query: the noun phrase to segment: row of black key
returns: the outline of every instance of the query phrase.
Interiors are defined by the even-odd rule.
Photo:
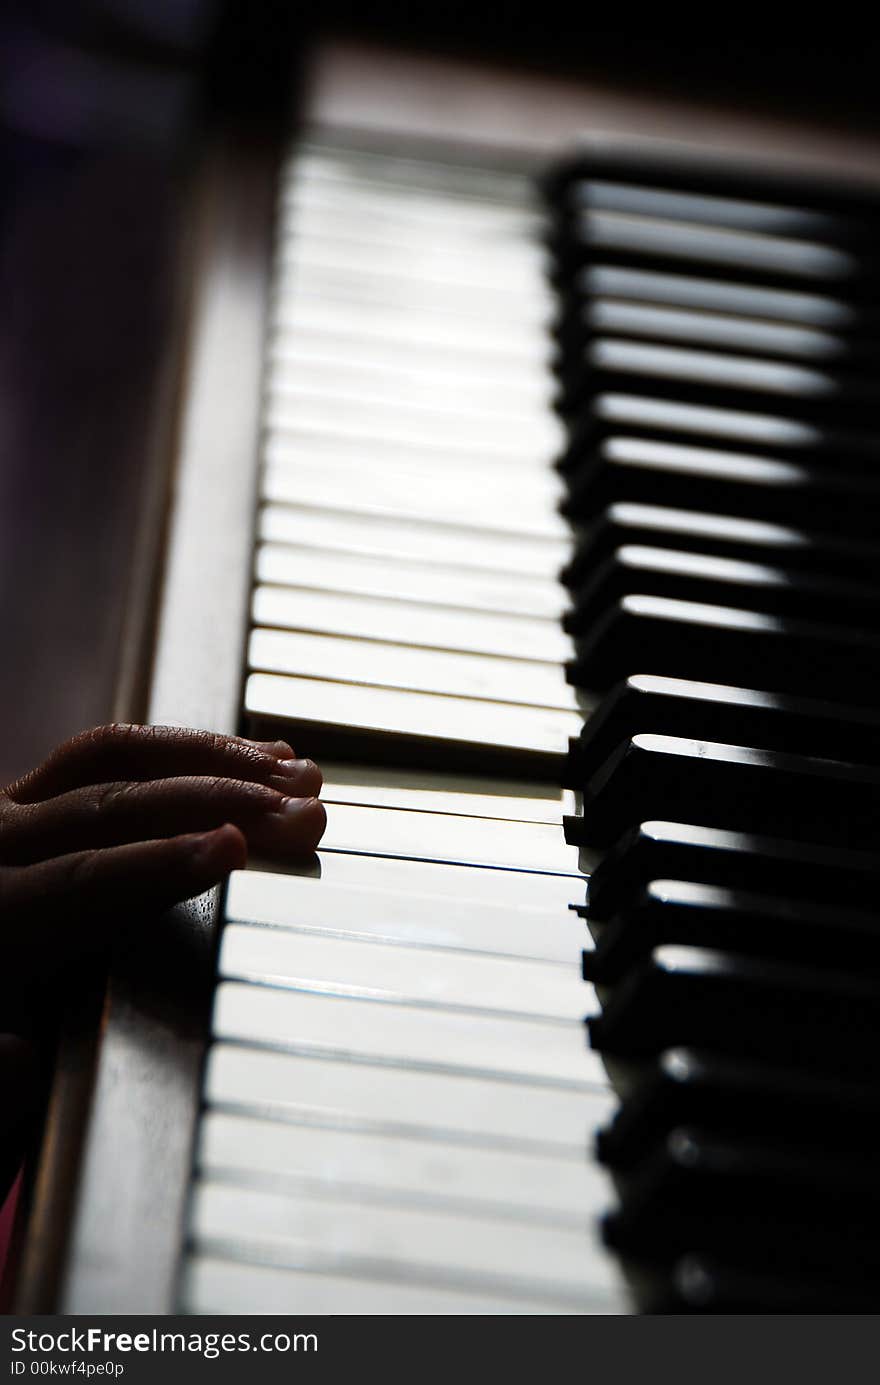
[[[565,626],[576,641],[569,680],[604,699],[570,752],[566,782],[582,793],[582,811],[566,821],[567,840],[605,853],[589,884],[583,975],[597,986],[603,1008],[588,1029],[625,1093],[618,1113],[598,1139],[598,1155],[615,1173],[621,1200],[604,1222],[605,1239],[634,1269],[643,1307],[668,1311],[839,1311],[871,1308],[880,1275],[880,1206],[871,1161],[880,1039],[880,551],[874,539],[880,512],[880,201],[864,194],[614,153],[575,160],[548,179],[557,286],[559,400],[570,438],[560,466],[578,542],[564,576],[572,595]]]

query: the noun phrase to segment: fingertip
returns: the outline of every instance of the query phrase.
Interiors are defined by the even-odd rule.
[[[286,760],[295,758],[295,752],[293,748],[290,744],[283,740],[267,741],[261,741],[253,740],[249,743],[270,755],[279,760]]]
[[[303,807],[303,815],[306,821],[306,831],[310,833],[312,838],[311,851],[316,849],[325,832],[327,823],[327,815],[325,805],[316,797],[305,800]]]
[[[192,838],[193,844],[193,856],[199,867],[206,875],[213,879],[219,879],[234,870],[241,869],[246,865],[248,852],[247,843],[244,835],[238,827],[231,823],[227,823],[211,831]]]

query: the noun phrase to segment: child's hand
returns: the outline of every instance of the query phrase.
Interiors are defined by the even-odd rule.
[[[312,854],[322,835],[327,818],[317,796],[323,779],[313,762],[295,760],[292,748],[284,742],[262,743],[175,728],[116,725],[89,731],[64,744],[42,765],[0,793],[0,963],[8,976],[32,977],[50,958],[54,967],[104,941],[107,929],[127,911],[163,908],[200,893],[245,863],[248,847],[282,858]]]

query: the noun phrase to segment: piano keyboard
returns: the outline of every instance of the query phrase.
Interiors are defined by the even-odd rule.
[[[594,153],[559,168],[547,181],[548,212],[525,174],[315,143],[296,148],[281,177],[271,329],[266,351],[260,503],[242,723],[249,735],[285,737],[323,763],[329,826],[316,862],[282,871],[255,864],[229,881],[179,1297],[181,1311],[380,1314],[565,1314],[848,1306],[869,1301],[877,1202],[865,1149],[880,999],[873,908],[880,801],[877,519],[877,204],[865,197],[693,166]]]

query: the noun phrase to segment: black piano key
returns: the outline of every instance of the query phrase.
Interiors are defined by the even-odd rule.
[[[824,1267],[811,1278],[792,1266],[774,1274],[758,1263],[747,1266],[726,1264],[716,1256],[688,1255],[675,1262],[668,1276],[658,1283],[653,1279],[640,1296],[641,1312],[658,1314],[695,1313],[715,1314],[774,1313],[875,1313],[880,1295],[880,1283],[865,1276],[861,1265],[856,1265],[853,1277],[831,1281]]]
[[[576,687],[602,693],[640,668],[659,675],[800,695],[806,690],[811,697],[874,706],[880,693],[880,637],[873,632],[778,618],[765,613],[681,601],[641,594],[624,597],[614,605],[589,633],[576,642],[576,656],[567,666],[567,678]]]
[[[880,629],[880,588],[797,572],[793,570],[657,547],[627,544],[611,554],[589,580],[572,592],[572,607],[566,613],[562,624],[569,633],[578,636],[591,628],[611,604],[623,596],[636,593],[767,612],[778,616]]]
[[[880,975],[880,916],[871,911],[855,911],[800,901],[790,901],[745,891],[680,880],[662,879],[649,882],[638,897],[600,929],[594,948],[583,953],[583,978],[597,985],[615,985],[651,950],[665,944],[680,944],[733,952],[746,956],[792,961],[821,968],[830,965],[842,971]]]
[[[835,244],[858,244],[871,249],[870,232],[878,228],[873,216],[867,216],[863,207],[847,215],[811,206],[810,190],[804,188],[802,196],[791,202],[779,199],[778,191],[767,189],[763,198],[756,195],[753,178],[748,196],[732,194],[715,186],[712,191],[690,181],[670,186],[665,180],[628,176],[603,176],[602,171],[570,181],[562,198],[566,214],[603,210],[682,222],[685,228],[690,224],[801,239],[816,239]]]
[[[558,211],[581,198],[583,185],[600,181],[624,186],[719,200],[718,214],[721,218],[725,203],[745,202],[745,209],[728,206],[722,223],[776,233],[802,226],[801,217],[811,217],[810,234],[873,241],[872,229],[880,216],[880,199],[870,185],[803,176],[789,167],[764,167],[754,161],[742,162],[728,156],[721,159],[690,150],[613,144],[590,143],[558,160],[543,174],[540,187],[551,210]]]
[[[609,300],[656,305],[668,308],[752,318],[774,325],[799,327],[829,335],[850,345],[880,339],[880,319],[865,311],[865,305],[846,298],[806,290],[727,282],[723,278],[705,277],[686,270],[667,272],[597,263],[586,266],[571,280],[567,301],[575,311],[587,300],[602,298]]]
[[[824,1155],[814,1150],[769,1148],[735,1137],[719,1138],[697,1129],[684,1127],[673,1130],[653,1157],[623,1189],[619,1208],[603,1220],[605,1242],[627,1257],[674,1264],[685,1255],[708,1255],[775,1274],[794,1270],[808,1277],[825,1270],[832,1285],[852,1280],[855,1269],[874,1274],[880,1266],[880,1198],[871,1153]]]
[[[611,1121],[596,1133],[596,1150],[599,1161],[621,1174],[635,1167],[677,1126],[694,1126],[725,1135],[745,1135],[769,1145],[790,1142],[828,1152],[870,1147],[880,1118],[880,1095],[875,1084],[801,1072],[768,1064],[744,1062],[703,1051],[680,1048],[665,1051],[631,1084]]]
[[[820,902],[843,908],[863,909],[873,907],[880,896],[880,857],[872,853],[843,848],[808,846],[747,833],[743,834],[667,821],[644,821],[623,836],[603,858],[588,882],[588,911],[591,918],[605,921],[629,906],[651,879],[677,878],[782,897]]]
[[[803,418],[877,427],[878,415],[878,387],[867,365],[850,370],[824,369],[756,356],[737,355],[716,350],[602,336],[592,339],[579,355],[562,357],[558,406],[563,415],[576,417],[600,389],[608,392],[637,390],[696,404],[796,413]]]
[[[814,533],[785,524],[635,502],[619,502],[609,505],[589,526],[578,533],[574,553],[560,576],[573,589],[587,581],[606,557],[625,544],[647,545],[781,567],[880,584],[880,547],[869,542],[826,532]]]
[[[649,1059],[672,1047],[706,1048],[744,1060],[758,1060],[782,1066],[790,1065],[812,1072],[875,1076],[880,1065],[880,981],[829,970],[824,971],[685,946],[662,946],[637,965],[621,983],[606,994],[603,1011],[587,1021],[591,1046],[603,1055],[631,1059]]]
[[[625,742],[584,785],[582,814],[564,818],[566,841],[579,846],[606,846],[645,819],[683,820],[685,816],[698,825],[733,831],[752,831],[791,840],[875,849],[880,845],[880,768],[671,736],[638,733]]]
[[[591,340],[599,336],[725,351],[735,355],[765,357],[818,369],[863,373],[874,368],[880,354],[880,341],[871,337],[854,338],[807,325],[769,321],[765,318],[747,315],[744,306],[735,311],[713,309],[709,306],[659,305],[638,299],[614,297],[576,291],[568,296],[556,329],[564,377],[576,388],[576,373]]]
[[[877,480],[803,463],[618,435],[583,453],[580,464],[567,475],[569,493],[560,508],[575,523],[591,523],[612,503],[625,502],[703,510],[723,515],[810,527],[820,521],[840,537],[851,534],[861,541],[874,541],[880,512],[880,485]]]
[[[824,239],[730,227],[719,220],[707,223],[645,211],[637,214],[611,207],[589,207],[582,204],[568,207],[552,226],[548,241],[555,256],[555,279],[564,288],[583,266],[596,262],[673,273],[685,268],[732,282],[829,292],[871,302],[876,296],[877,260],[868,247],[847,246]]]
[[[876,430],[856,430],[848,425],[811,422],[796,414],[785,415],[762,408],[756,410],[700,405],[680,399],[653,397],[646,391],[599,392],[576,420],[568,420],[569,445],[556,464],[562,474],[572,474],[609,438],[625,437],[660,443],[704,448],[745,455],[786,459],[804,465],[817,465],[833,474],[856,472],[874,478],[880,437]],[[696,507],[692,496],[685,508]]]
[[[572,739],[564,770],[564,785],[579,788],[627,738],[640,732],[679,736],[857,763],[880,764],[880,712],[870,708],[849,707],[830,702],[652,675],[634,675],[610,691],[589,719],[579,737]]]

